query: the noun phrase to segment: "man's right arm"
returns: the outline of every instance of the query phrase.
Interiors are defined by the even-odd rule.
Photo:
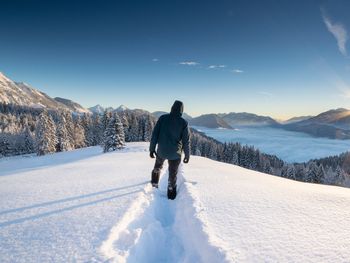
[[[155,152],[156,144],[157,144],[160,130],[161,117],[160,117],[157,122],[153,130],[151,139],[150,144],[149,151],[152,152],[150,153]]]

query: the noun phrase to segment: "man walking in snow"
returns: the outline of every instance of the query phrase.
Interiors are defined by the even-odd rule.
[[[153,187],[158,187],[160,172],[166,159],[168,160],[169,170],[169,174],[167,194],[168,198],[172,200],[176,198],[176,190],[177,184],[176,184],[178,168],[181,161],[181,155],[183,150],[185,155],[183,162],[188,164],[190,155],[190,135],[187,121],[182,118],[183,109],[184,107],[182,102],[176,100],[172,106],[170,114],[164,114],[159,118],[153,131],[149,149],[151,158],[156,158],[154,168],[152,171],[152,177],[151,182]],[[157,152],[156,150],[156,146],[158,143]]]

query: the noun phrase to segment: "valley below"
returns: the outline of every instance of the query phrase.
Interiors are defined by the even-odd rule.
[[[304,133],[284,130],[284,129],[269,127],[241,127],[234,129],[215,128],[217,129],[195,126],[192,127],[204,133],[208,136],[212,137],[221,142],[238,142],[244,145],[251,145],[266,153],[275,155],[287,162],[306,162],[310,160],[339,154],[350,150],[350,140],[342,140],[323,138],[318,138]]]

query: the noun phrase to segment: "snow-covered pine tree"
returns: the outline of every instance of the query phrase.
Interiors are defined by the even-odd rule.
[[[116,124],[116,147],[117,149],[121,149],[125,147],[125,137],[124,128],[122,123],[118,115],[119,114],[115,114]]]
[[[288,165],[287,164],[283,165],[283,166],[281,170],[280,176],[283,177],[287,177],[287,173]]]
[[[335,179],[336,179],[335,183],[338,185],[342,185],[344,183],[345,177],[344,171],[342,169],[338,164],[335,171]]]
[[[72,113],[68,111],[63,111],[62,114],[64,116],[65,120],[65,124],[68,135],[69,143],[74,150],[75,147],[75,133],[74,124],[72,116]]]
[[[306,182],[318,182],[318,178],[317,178],[319,171],[317,170],[319,170],[318,166],[315,161],[310,161],[312,162],[309,162],[307,167],[307,171],[305,175],[306,177],[304,178]]]
[[[48,114],[46,110],[40,114],[39,119],[37,126],[36,133],[36,147],[37,155],[44,155],[50,153],[52,153],[56,151],[56,146],[57,142],[56,131],[55,123],[53,121],[52,117]]]
[[[81,148],[86,146],[85,143],[85,131],[82,125],[82,122],[80,116],[78,116],[74,124],[74,144],[75,148]]]
[[[84,113],[82,118],[81,121],[81,126],[83,127],[84,131],[84,136],[85,138],[84,143],[86,147],[91,146],[93,145],[94,137],[92,123],[91,115],[86,113]]]
[[[0,157],[7,156],[11,155],[12,153],[11,145],[10,143],[8,134],[2,133],[0,135]]]
[[[103,132],[104,131],[105,131],[107,127],[112,116],[112,113],[110,111],[106,110],[105,110],[103,114],[102,121]]]
[[[336,175],[331,166],[326,166],[325,171],[325,176],[324,183],[327,184],[335,184],[335,175]]]
[[[149,114],[142,117],[142,140],[145,141],[150,141],[152,133],[154,126],[153,121],[150,114],[149,116]]]
[[[23,132],[24,144],[24,149],[25,153],[33,153],[35,149],[34,145],[34,141],[33,136],[28,125],[29,124],[27,124]]]
[[[287,178],[295,180],[296,178],[296,172],[295,168],[293,164],[288,164],[287,168],[286,175]]]
[[[68,151],[74,149],[74,145],[72,144],[73,140],[71,137],[70,133],[68,131],[68,127],[66,119],[66,114],[64,113],[60,113],[59,116],[59,120],[57,126],[57,142],[58,140],[57,147],[57,151]]]
[[[322,164],[320,164],[317,169],[314,180],[315,183],[324,183],[325,179],[325,171]]]
[[[139,129],[139,124],[135,115],[136,114],[131,114],[131,116],[129,122],[129,129],[128,136],[130,141],[139,141],[138,133]]]
[[[103,143],[103,132],[104,132],[102,123],[99,114],[95,114],[93,117],[93,145],[99,145]]]
[[[233,148],[231,152],[231,159],[230,163],[236,165],[238,164],[238,152]]]
[[[272,174],[272,169],[271,164],[269,160],[270,159],[264,158],[262,160],[262,172],[270,174]]]
[[[104,153],[109,152],[110,148],[111,149],[114,151],[116,149],[115,145],[116,135],[116,121],[114,117],[110,118],[108,123],[104,131],[103,142],[103,151]]]
[[[121,112],[121,114],[120,118],[123,126],[125,138],[125,141],[130,142],[131,140],[130,141],[129,128],[129,122],[128,120],[126,111],[122,111],[124,112]]]
[[[124,148],[125,144],[125,139],[123,127],[118,115],[117,114],[113,114],[109,121],[109,122],[104,133],[104,140],[103,151],[106,152],[110,151],[110,150],[114,151],[118,149]]]

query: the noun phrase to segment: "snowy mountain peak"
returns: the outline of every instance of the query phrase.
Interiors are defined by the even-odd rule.
[[[124,105],[120,105],[119,107],[114,110],[118,112],[128,110],[128,108]]]
[[[0,73],[0,82],[13,82],[1,72]]]
[[[101,114],[105,111],[105,108],[99,104],[96,105],[92,107],[88,108],[92,113]]]

